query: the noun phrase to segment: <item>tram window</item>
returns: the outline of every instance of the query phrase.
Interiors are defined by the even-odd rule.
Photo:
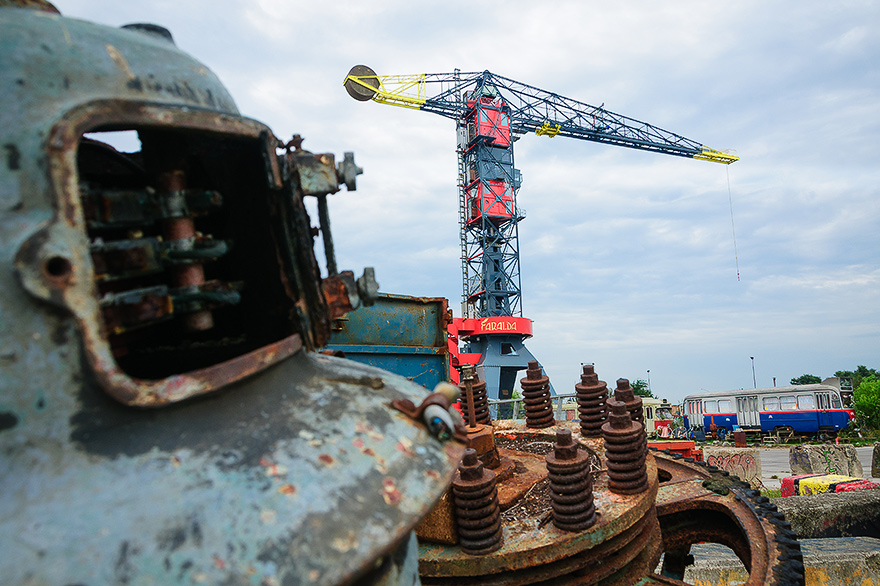
[[[840,409],[841,407],[841,403],[840,399],[836,394],[832,394],[831,398],[832,404],[832,408],[836,409]]]
[[[727,413],[732,412],[731,400],[718,400],[718,412],[723,413]]]
[[[645,418],[648,419],[653,419],[652,408],[650,407],[645,407]]]
[[[781,396],[780,398],[781,410],[797,410],[797,400],[795,396]]]
[[[763,406],[764,410],[771,411],[775,411],[779,410],[780,406],[779,399],[778,397],[763,397]]]
[[[708,401],[704,401],[704,413],[718,413],[718,402],[714,400]]]
[[[797,405],[799,410],[810,410],[814,409],[814,401],[812,395],[797,395]]]

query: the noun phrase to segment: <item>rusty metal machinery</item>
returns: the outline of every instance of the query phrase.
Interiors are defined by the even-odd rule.
[[[328,242],[329,219],[313,230],[303,202],[306,196],[322,197],[353,185],[359,170],[349,154],[337,163],[333,155],[304,152],[299,141],[281,142],[266,125],[240,115],[229,93],[209,69],[177,49],[168,30],[151,24],[113,29],[24,7],[49,3],[3,0],[0,4],[0,261],[5,277],[0,282],[0,573],[2,584],[144,584],[409,584],[418,579],[414,527],[450,484],[465,447],[459,441],[440,441],[425,424],[389,406],[395,399],[421,403],[425,390],[388,372],[312,352],[327,341],[331,320],[376,296],[375,280],[336,269],[328,246],[328,277],[322,280],[312,242],[319,231]]]
[[[515,463],[515,473],[498,481],[495,489],[501,509],[501,544],[482,552],[457,542],[452,528],[459,519],[459,506],[467,506],[456,497],[457,508],[441,503],[417,531],[420,537],[420,571],[424,585],[506,585],[535,584],[574,585],[683,584],[684,570],[693,560],[689,547],[704,542],[719,543],[732,548],[749,573],[748,585],[804,585],[804,569],[799,544],[785,519],[768,500],[743,482],[714,467],[674,454],[646,450],[642,424],[631,418],[626,402],[611,400],[601,439],[581,430],[581,422],[557,422],[551,427],[534,429],[526,422],[495,421],[493,433],[499,455]],[[461,473],[463,479],[478,463],[477,450]],[[584,387],[605,387],[589,376],[595,373],[590,367]],[[627,381],[620,380],[621,396],[630,400]],[[465,522],[475,515],[466,509]],[[437,514],[445,506],[449,514]]]

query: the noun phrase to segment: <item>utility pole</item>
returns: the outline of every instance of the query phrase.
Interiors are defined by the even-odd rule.
[[[753,382],[754,388],[757,388],[756,381],[755,373],[754,360],[754,355],[750,357],[752,367],[753,377]]]

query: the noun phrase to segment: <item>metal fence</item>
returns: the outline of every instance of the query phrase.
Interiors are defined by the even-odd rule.
[[[493,419],[514,420],[525,418],[525,413],[520,404],[523,402],[523,397],[508,399],[489,399],[490,411]],[[577,414],[576,392],[553,395],[550,398],[552,403],[555,403],[555,420],[566,420],[564,413],[566,410],[563,406],[567,404],[572,405],[572,408]]]

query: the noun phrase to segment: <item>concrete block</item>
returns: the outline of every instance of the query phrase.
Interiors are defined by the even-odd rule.
[[[857,537],[851,538],[817,539],[800,540],[805,566],[806,586],[863,586],[880,583],[880,539]],[[691,551],[696,563],[686,569],[684,582],[698,586],[732,586],[744,584],[749,577],[742,563],[729,548],[713,544],[692,545]]]
[[[762,470],[761,465],[760,450],[756,448],[703,447],[703,458],[706,463],[717,467],[739,477],[742,480],[748,482],[755,488],[761,487],[761,480]]]
[[[880,443],[875,443],[873,448],[872,457],[871,476],[874,478],[880,478]]]
[[[801,445],[791,447],[789,453],[789,462],[792,475],[815,474],[835,474],[859,478],[863,478],[863,469],[854,446],[847,444],[834,445],[829,443],[822,445]]]
[[[828,493],[816,495],[783,497],[770,499],[785,516],[792,526],[792,530],[801,538],[848,537],[859,536],[880,538],[880,490],[861,491],[841,493]]]
[[[840,475],[820,474],[818,475],[800,475],[783,478],[781,484],[781,496],[812,495],[827,493],[840,493],[861,490],[880,490],[880,484],[864,479]]]

